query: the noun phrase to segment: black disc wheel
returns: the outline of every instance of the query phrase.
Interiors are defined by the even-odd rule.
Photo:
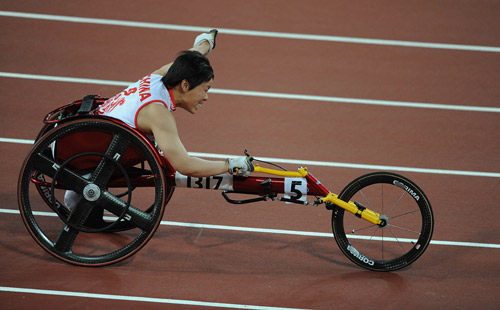
[[[335,239],[343,253],[353,262],[366,269],[378,271],[394,271],[408,266],[421,256],[429,245],[432,236],[434,223],[432,210],[429,201],[422,190],[410,180],[400,175],[387,172],[376,172],[359,177],[346,186],[338,197],[346,202],[351,201],[379,213],[383,222],[379,225],[373,224],[350,213],[339,207],[333,207],[332,226]]]
[[[138,251],[149,241],[160,224],[165,208],[173,192],[173,188],[167,187],[165,173],[161,164],[161,158],[149,141],[126,126],[106,118],[94,117],[83,117],[62,122],[42,134],[37,140],[28,154],[22,166],[18,182],[18,200],[21,216],[28,231],[42,248],[57,258],[72,264],[84,266],[99,266],[112,264],[124,260]]]

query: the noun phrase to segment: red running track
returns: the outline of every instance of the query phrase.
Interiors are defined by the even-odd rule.
[[[450,245],[435,244],[409,269],[391,273],[375,273],[359,269],[344,257],[331,238],[166,226],[161,226],[150,243],[130,260],[105,268],[79,268],[58,262],[38,247],[26,231],[18,214],[6,212],[17,209],[16,179],[30,145],[2,142],[1,180],[0,303],[8,309],[62,307],[80,309],[88,307],[186,309],[215,308],[203,302],[289,308],[330,309],[374,308],[379,309],[491,309],[499,304],[500,260],[500,226],[497,218],[500,163],[500,113],[400,107],[215,94],[194,117],[182,111],[176,112],[181,137],[189,151],[220,154],[240,154],[245,147],[256,156],[304,160],[493,173],[497,176],[484,176],[402,172],[422,187],[433,204],[436,222],[434,241],[451,241]],[[226,34],[221,30],[216,50],[209,56],[216,71],[215,88],[295,94],[499,108],[500,53],[490,52],[345,43]],[[338,1],[255,1],[249,2],[217,1],[209,6],[203,1],[159,4],[155,1],[52,1],[49,7],[42,1],[2,2],[0,10],[219,28],[500,47],[500,4],[489,1],[435,1],[431,2],[359,1],[355,4]],[[194,32],[64,22],[1,16],[2,40],[1,72],[122,81],[134,81],[172,59],[180,49],[191,47]],[[271,203],[242,206],[227,205],[218,192],[177,190],[167,208],[164,220],[182,222],[330,233],[330,213],[322,208],[308,208]],[[51,109],[93,92],[109,97],[124,87],[0,77],[2,115],[0,125],[2,138],[34,139],[41,125],[41,118]],[[369,170],[315,166],[308,169],[334,191]],[[60,291],[99,294],[85,297],[61,296]],[[123,300],[127,296],[157,298],[153,300]],[[191,305],[178,305],[171,299],[198,302]]]

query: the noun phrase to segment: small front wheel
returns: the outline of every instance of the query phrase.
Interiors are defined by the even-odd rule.
[[[378,213],[384,221],[384,225],[375,225],[352,214],[339,207],[334,207],[332,217],[332,226],[335,239],[343,253],[352,261],[363,268],[376,271],[394,271],[408,266],[421,256],[428,246],[431,240],[434,222],[431,206],[423,191],[412,181],[398,174],[387,172],[376,172],[359,177],[347,185],[339,195],[340,200],[357,202],[369,209]]]

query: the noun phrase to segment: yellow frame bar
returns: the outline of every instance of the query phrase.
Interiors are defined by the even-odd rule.
[[[328,201],[356,215],[357,216],[362,218],[374,224],[379,225],[382,221],[379,214],[367,208],[361,211],[352,201],[346,202],[338,198],[338,195],[330,193],[324,198],[322,198],[323,203],[324,202]]]
[[[304,177],[308,174],[307,169],[308,168],[303,167],[299,169],[299,170],[295,172],[291,171],[284,171],[266,168],[260,166],[256,164],[254,166],[254,172],[258,172],[268,174],[286,177]]]

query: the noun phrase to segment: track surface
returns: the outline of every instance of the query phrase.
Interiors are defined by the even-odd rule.
[[[41,1],[2,2],[0,11],[7,11],[120,20],[222,29],[211,61],[216,71],[215,88],[266,92],[494,108],[488,112],[386,106],[349,103],[220,94],[216,92],[195,116],[176,111],[181,137],[189,151],[219,154],[241,154],[245,148],[256,156],[302,160],[390,166],[399,167],[452,170],[460,173],[402,172],[422,187],[434,205],[435,221],[434,243],[410,269],[392,273],[375,273],[359,269],[344,257],[331,238],[169,226],[161,226],[150,243],[130,260],[105,268],[77,268],[55,260],[34,244],[17,213],[16,182],[21,164],[30,145],[1,141],[0,228],[0,304],[7,309],[59,308],[76,309],[91,307],[150,309],[250,308],[261,309],[265,307],[324,309],[372,308],[377,309],[492,309],[500,303],[500,225],[498,219],[500,176],[500,87],[500,52],[441,49],[280,38],[232,33],[223,29],[286,33],[500,47],[500,3],[489,1],[358,1],[354,4],[343,1],[217,1],[209,5],[204,1],[175,2],[141,1],[51,1],[50,6]],[[190,47],[196,32],[0,16],[2,30],[0,72],[132,82],[174,58],[178,51]],[[164,219],[168,221],[329,233],[330,213],[321,208],[309,208],[270,203],[242,206],[227,205],[218,192],[178,190],[169,204]],[[34,139],[44,115],[54,108],[90,93],[112,96],[124,87],[6,77],[2,74],[0,85],[2,95],[1,138]],[[308,169],[336,193],[348,182],[369,170],[313,166]],[[490,172],[490,176],[479,176],[474,172]]]

